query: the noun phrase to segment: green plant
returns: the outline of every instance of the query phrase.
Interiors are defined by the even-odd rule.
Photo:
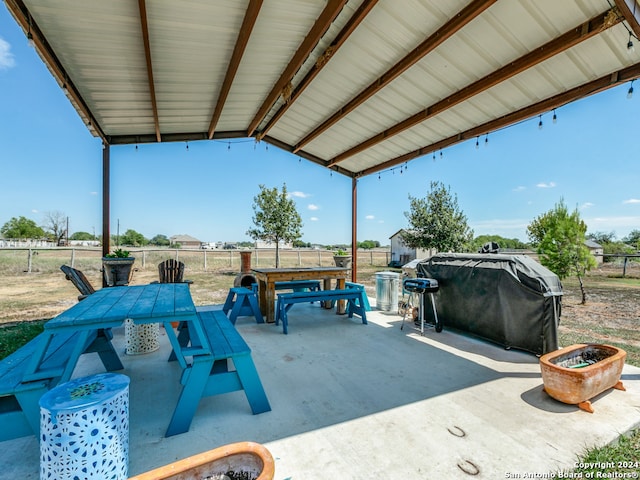
[[[338,249],[334,254],[336,256],[346,256],[351,255],[348,252],[342,249]]]
[[[110,253],[105,255],[106,258],[129,258],[130,256],[130,252],[119,248]]]

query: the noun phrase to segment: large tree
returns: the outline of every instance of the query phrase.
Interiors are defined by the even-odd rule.
[[[138,247],[143,246],[148,244],[149,242],[144,236],[144,235],[132,229],[128,229],[124,234],[120,236],[119,241],[119,245],[124,245]]]
[[[254,215],[252,219],[255,226],[246,232],[252,239],[266,241],[275,244],[276,252],[275,260],[277,269],[280,265],[279,254],[279,242],[292,242],[301,238],[302,221],[293,199],[289,198],[285,183],[280,192],[277,187],[267,188],[263,185],[259,185],[260,193],[254,197],[253,204]]]
[[[405,244],[412,248],[433,249],[439,252],[458,251],[465,251],[473,238],[473,232],[468,225],[466,217],[459,208],[456,195],[452,195],[449,188],[437,181],[431,181],[430,190],[424,199],[409,196],[410,204],[410,211],[403,213],[409,222],[409,227],[401,235]]]
[[[19,218],[13,217],[0,228],[0,232],[5,238],[12,239],[41,239],[46,236],[45,231],[32,220],[23,216],[17,217]]]
[[[585,244],[587,225],[581,218],[577,208],[571,214],[562,198],[551,210],[537,217],[527,228],[528,235],[532,244],[537,250],[541,263],[555,273],[561,279],[574,275],[578,278],[582,296],[581,304],[586,304],[586,294],[583,279],[587,271],[597,265],[596,261]]]

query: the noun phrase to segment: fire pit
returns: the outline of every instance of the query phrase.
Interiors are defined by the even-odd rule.
[[[601,344],[576,344],[546,354],[540,357],[540,365],[545,391],[553,398],[564,403],[577,405],[581,409],[590,413],[594,412],[590,399],[611,388],[625,390],[620,378],[626,357],[626,352],[620,348]]]

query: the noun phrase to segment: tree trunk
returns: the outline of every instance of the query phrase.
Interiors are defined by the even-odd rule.
[[[579,285],[580,283],[581,297],[581,305],[585,305],[586,303],[586,292],[585,290],[583,281],[582,276],[578,275]]]
[[[280,241],[276,240],[275,259],[276,268],[279,268],[280,264],[279,251],[279,242]]]

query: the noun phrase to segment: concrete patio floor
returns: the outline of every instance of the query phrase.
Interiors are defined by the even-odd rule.
[[[242,391],[203,399],[188,433],[167,438],[163,437],[177,399],[180,370],[176,362],[166,363],[170,348],[161,328],[161,350],[140,356],[121,355],[130,383],[130,476],[188,456],[232,442],[250,440],[264,444],[275,458],[277,480],[470,478],[517,478],[569,469],[586,448],[607,444],[640,423],[640,369],[626,364],[622,378],[626,391],[610,390],[593,399],[594,414],[552,400],[543,392],[538,359],[533,355],[501,347],[446,330],[439,334],[428,328],[423,336],[408,323],[401,331],[401,317],[374,310],[368,313],[369,325],[363,325],[358,317],[338,316],[315,305],[300,304],[291,309],[289,335],[273,324],[256,324],[252,317],[241,317],[235,325],[250,347],[273,411],[254,416]],[[37,479],[39,472],[39,446],[34,436],[1,443],[0,448],[0,478]],[[84,355],[73,377],[103,372],[95,354]],[[124,330],[116,329],[114,342],[120,354],[124,349]]]

